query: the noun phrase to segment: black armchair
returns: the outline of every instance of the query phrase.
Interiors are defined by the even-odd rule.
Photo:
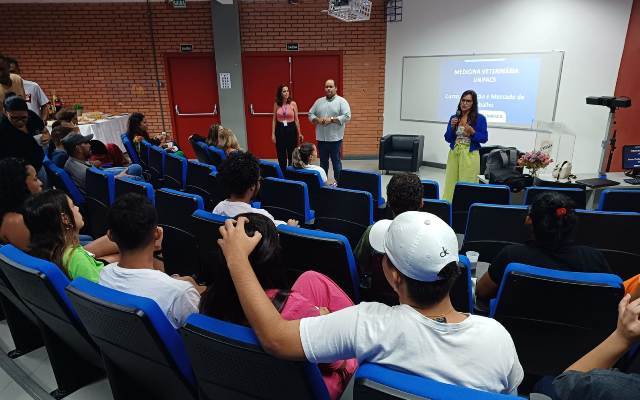
[[[379,169],[387,171],[404,171],[417,172],[422,162],[423,157],[424,137],[421,135],[387,135],[380,138],[379,157]]]

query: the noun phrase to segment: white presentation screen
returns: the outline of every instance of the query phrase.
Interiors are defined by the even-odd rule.
[[[403,57],[403,65],[401,110],[401,120],[436,122],[448,122],[450,116],[455,114],[460,96],[467,88],[477,91],[479,111],[487,118],[489,124],[519,127],[530,127],[533,120],[554,121],[555,111],[564,55],[562,51],[541,53],[489,54]]]

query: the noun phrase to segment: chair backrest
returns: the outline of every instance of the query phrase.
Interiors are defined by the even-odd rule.
[[[284,176],[287,180],[304,182],[306,185],[308,190],[310,202],[310,207],[315,210],[319,201],[318,197],[320,190],[324,185],[319,172],[314,170],[302,169],[298,169],[288,165],[284,172]]]
[[[93,167],[87,170],[86,177],[86,207],[88,214],[88,226],[89,232],[93,237],[97,238],[104,235],[107,229],[107,213],[115,198],[115,178],[114,174],[108,173],[97,168]]]
[[[185,190],[186,192],[200,195],[203,199],[206,210],[211,210],[221,201],[225,199],[218,186],[216,177],[217,171],[215,167],[211,165],[202,163],[194,160],[189,160],[187,167],[187,177]]]
[[[169,274],[177,274],[190,276],[200,271],[197,245],[194,236],[191,231],[191,216],[195,210],[202,210],[204,206],[202,198],[197,195],[166,188],[156,191],[155,207],[158,214],[158,225],[162,227],[164,231],[163,245],[162,252],[165,271]]]
[[[144,393],[146,397],[162,399],[195,398],[195,378],[182,340],[158,305],[151,299],[125,293],[105,287],[82,278],[78,278],[71,282],[66,291],[80,319],[102,352],[111,386],[136,393]]]
[[[134,163],[142,165],[140,158],[133,144],[129,139],[126,133],[122,133],[124,134],[121,134],[121,140],[129,157],[130,158],[132,163]]]
[[[364,191],[336,188],[321,188],[317,198],[315,213],[315,228],[325,231],[342,234],[348,239],[352,247],[356,246],[365,231],[369,225],[373,224],[373,203],[371,193]]]
[[[57,265],[48,261],[33,257],[10,245],[5,245],[0,250],[0,268],[20,297],[46,328],[43,332],[43,336],[56,339],[49,342],[56,344],[56,349],[52,349],[47,345],[48,351],[59,352],[64,348],[77,354],[94,366],[101,366],[102,362],[96,346],[79,320],[75,311],[64,290],[70,282]]]
[[[198,161],[202,163],[209,164],[211,163],[211,160],[206,142],[199,140],[195,140],[194,135],[191,135],[188,140],[193,150],[196,155]]]
[[[198,314],[193,314],[188,318],[185,326],[180,330],[191,361],[202,398],[211,399],[265,400],[280,399],[329,399],[329,395],[317,366],[306,362],[296,362],[279,359],[269,355],[262,350],[256,337],[251,329]]]
[[[78,207],[83,207],[85,203],[85,197],[80,191],[64,169],[57,166],[50,160],[46,159],[44,161],[45,168],[48,172],[49,184],[65,192]]]
[[[550,187],[539,186],[533,186],[525,188],[525,204],[527,205],[532,204],[541,194],[552,192],[558,193],[568,197],[575,203],[575,208],[582,209],[586,209],[586,190],[579,188]]]
[[[366,191],[372,194],[373,201],[377,208],[384,205],[385,201],[382,190],[382,177],[380,173],[373,171],[364,171],[348,169],[342,169],[340,175],[338,186],[341,188]]]
[[[284,177],[283,173],[278,163],[273,161],[263,160],[259,160],[261,175],[264,178],[271,177],[283,179]]]
[[[617,211],[640,212],[640,190],[636,189],[606,189],[601,193],[598,205],[598,210],[605,211]]]
[[[164,185],[167,187],[178,190],[183,190],[186,188],[187,176],[187,159],[179,156],[173,153],[166,153],[165,164]]]
[[[421,180],[423,188],[423,198],[428,199],[439,199],[439,185],[437,181],[433,180],[428,180],[425,179]]]
[[[269,212],[277,219],[286,221],[288,219],[296,219],[303,223],[311,223],[313,219],[314,214],[310,207],[307,185],[303,182],[286,180],[275,178],[265,178],[260,191],[261,207]]]
[[[144,140],[140,142],[140,160],[144,169],[148,170],[149,168],[149,162],[151,144],[145,140]]]
[[[137,193],[146,197],[153,203],[155,202],[155,195],[153,187],[151,184],[143,181],[139,181],[125,176],[120,176],[115,178],[115,197],[116,199],[122,195],[128,193]]]
[[[224,151],[221,149],[215,146],[208,146],[209,155],[210,159],[210,163],[216,167],[216,168],[220,166],[220,165],[227,157]]]
[[[190,227],[189,231],[194,235],[195,242],[198,248],[198,253],[200,269],[197,275],[200,281],[209,284],[215,282],[216,275],[219,268],[226,268],[221,251],[216,241],[220,236],[219,229],[229,217],[219,215],[203,210],[196,210],[192,215],[190,219]]]
[[[155,181],[163,178],[165,169],[166,151],[160,147],[154,145],[150,146],[149,153],[149,169],[151,176],[152,180]]]
[[[507,266],[496,297],[491,303],[491,316],[500,322],[510,333],[514,341],[521,364],[526,372],[539,375],[556,375],[597,345],[615,329],[617,321],[617,305],[624,293],[621,280],[617,275],[594,273],[567,272],[512,263]]]
[[[460,399],[481,400],[513,400],[520,399],[520,397],[509,395],[486,392],[464,387],[443,383],[427,378],[395,370],[377,364],[365,363],[360,365],[355,375],[353,394],[353,400],[399,400],[403,399],[410,400],[428,399],[435,400],[456,400]]]
[[[506,205],[510,203],[510,191],[509,187],[505,185],[483,184],[466,183],[458,182],[455,187],[452,204],[453,227],[455,232],[460,234],[465,232],[469,208],[474,203],[501,204]]]
[[[325,274],[335,281],[349,296],[355,303],[359,303],[359,279],[351,247],[347,239],[343,235],[282,225],[278,229],[280,236],[283,258],[291,283],[300,275],[307,270],[313,270]]]
[[[463,253],[470,250],[478,252],[480,256],[479,261],[491,263],[499,252],[507,245],[523,243],[530,239],[530,229],[524,224],[528,211],[528,206],[512,205],[502,205],[475,203],[470,208],[462,249]]]
[[[421,211],[428,212],[437,216],[445,222],[451,226],[452,226],[452,210],[451,205],[448,201],[444,200],[433,199],[423,198],[423,205]]]

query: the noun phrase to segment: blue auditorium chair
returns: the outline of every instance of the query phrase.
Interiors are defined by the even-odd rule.
[[[606,189],[601,193],[598,205],[598,210],[603,211],[617,211],[636,212],[640,212],[640,190],[636,189]]]
[[[164,186],[176,190],[185,190],[187,179],[187,159],[179,156],[173,153],[167,153],[165,159]]]
[[[273,215],[275,219],[286,221],[289,219],[296,219],[302,224],[312,224],[315,217],[315,212],[310,207],[309,196],[307,186],[304,182],[292,181],[275,178],[267,178],[262,182],[260,193],[261,207]]]
[[[148,171],[150,167],[149,168],[150,162],[150,151],[152,144],[145,140],[144,140],[140,142],[140,157],[141,165],[144,169]]]
[[[187,167],[187,178],[185,191],[191,193],[199,195],[203,198],[205,209],[212,210],[220,201],[224,200],[224,196],[218,186],[216,177],[217,171],[215,167],[211,165],[202,163],[194,160],[189,160]]]
[[[155,195],[155,205],[158,215],[158,225],[163,228],[164,233],[162,249],[162,255],[165,271],[169,274],[177,274],[183,276],[191,276],[196,274],[200,271],[197,245],[194,235],[190,232],[191,224],[190,219],[194,211],[204,209],[203,199],[197,195],[178,191],[171,189],[164,188],[158,190]]]
[[[216,146],[208,146],[208,150],[210,159],[210,164],[214,165],[217,169],[219,167],[223,160],[224,161],[227,157],[227,156],[224,151]]]
[[[261,159],[259,161],[262,178],[272,177],[277,178],[284,179],[283,171],[281,169],[278,163],[274,161],[270,161]]]
[[[317,196],[317,200],[315,208],[315,221],[314,228],[329,232],[342,234],[348,239],[353,249],[357,244],[369,225],[373,224],[373,203],[371,193],[364,191],[326,187],[321,188]]]
[[[124,134],[121,134],[121,139],[126,151],[130,158],[132,163],[136,163],[137,164],[142,165],[139,155],[135,148],[134,144],[130,141],[126,133],[122,133]]]
[[[542,194],[551,192],[561,194],[571,199],[574,203],[577,209],[586,209],[586,189],[580,188],[554,187],[532,186],[525,188],[525,205],[532,204]]]
[[[151,178],[151,181],[154,185],[154,187],[160,187],[164,184],[163,180],[166,162],[166,151],[162,148],[158,146],[153,145],[149,147],[149,170]]]
[[[604,340],[617,326],[617,306],[624,293],[622,281],[618,276],[610,274],[571,272],[536,267],[515,263],[507,266],[496,297],[490,301],[490,316],[502,324],[509,332],[514,341],[520,361],[526,373],[537,375],[557,375]]]
[[[295,168],[292,166],[288,166],[284,172],[284,179],[303,182],[307,185],[310,202],[310,207],[315,210],[319,200],[318,195],[319,197],[320,190],[324,185],[320,173],[315,170],[301,169]]]
[[[511,395],[492,393],[464,387],[438,382],[434,380],[395,370],[376,364],[364,363],[356,370],[353,393],[353,400],[417,400],[421,399],[430,400],[458,400],[462,399],[475,400],[517,400],[521,397]]]
[[[155,201],[155,194],[152,184],[142,181],[136,180],[126,176],[120,176],[115,178],[115,199],[126,193],[137,193],[148,198],[153,204]]]
[[[194,211],[190,219],[189,232],[194,236],[196,245],[198,249],[199,271],[197,274],[199,281],[208,284],[215,282],[215,278],[218,268],[226,268],[226,264],[223,259],[223,256],[217,242],[220,237],[219,229],[229,217],[219,215],[201,209]]]
[[[342,235],[284,225],[280,225],[278,228],[282,250],[283,261],[288,272],[289,279],[291,284],[305,271],[312,270],[325,274],[337,283],[356,304],[360,301],[358,275],[351,247],[347,238]]]
[[[107,230],[107,214],[109,209],[115,198],[115,175],[93,167],[87,170],[86,177],[86,193],[85,197],[86,201],[87,219],[88,230],[89,234],[95,238],[103,236]]]
[[[509,187],[505,185],[482,184],[458,182],[455,187],[452,204],[453,229],[458,234],[462,234],[465,232],[469,208],[474,203],[480,203],[508,205],[510,202],[510,191]]]
[[[386,203],[383,195],[382,184],[382,177],[380,173],[375,171],[366,171],[347,169],[343,169],[340,174],[340,178],[338,183],[338,187],[347,189],[362,190],[371,193],[374,204],[374,219],[377,220],[384,218],[387,211],[386,208]]]
[[[209,155],[209,151],[206,142],[202,140],[196,140],[193,134],[187,138],[195,154],[198,161],[205,164],[210,164],[211,160]]]
[[[480,254],[479,261],[490,263],[494,260],[496,256],[506,245],[521,244],[531,239],[531,228],[525,225],[525,220],[528,213],[528,207],[519,205],[502,205],[475,203],[469,209],[469,214],[461,252],[475,251]]]
[[[448,201],[444,200],[424,198],[423,201],[423,205],[421,211],[427,212],[436,215],[450,226],[452,226],[452,209],[451,205]]]
[[[85,197],[83,195],[64,169],[57,166],[51,161],[45,158],[44,165],[48,176],[49,184],[54,187],[63,191],[71,198],[75,205],[83,209],[85,205]]]
[[[0,265],[6,277],[20,297],[37,318],[40,330],[54,374],[58,388],[52,394],[55,398],[60,398],[104,376],[104,369],[99,350],[80,321],[64,290],[69,281],[60,268],[51,262],[30,256],[11,245],[5,245],[0,250],[0,256],[3,261]]]
[[[188,318],[185,326],[180,330],[188,353],[191,360],[202,399],[264,399],[329,400],[329,395],[317,365],[306,362],[284,360],[271,356],[263,351],[253,331],[249,328],[226,322],[199,314],[193,314]]]
[[[423,179],[421,181],[423,188],[423,198],[428,199],[435,199],[435,200],[439,199],[439,185],[437,181],[433,180],[429,180]]]
[[[91,337],[100,349],[111,388],[115,399],[197,399],[195,380],[190,362],[179,334],[174,328],[156,302],[148,298],[132,295],[108,288],[78,277],[65,290],[79,317]]]

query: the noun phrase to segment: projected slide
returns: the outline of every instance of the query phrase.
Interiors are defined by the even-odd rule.
[[[439,119],[446,121],[455,111],[461,94],[468,88],[477,91],[479,111],[486,117],[488,122],[521,125],[530,124],[536,117],[536,108],[540,69],[540,60],[536,57],[514,59],[502,58],[493,58],[458,60],[453,60],[442,63],[440,68]]]
[[[403,56],[401,104],[401,119],[406,120],[448,123],[449,117],[455,113],[460,96],[467,89],[475,90],[478,95],[479,110],[487,119],[489,123],[497,126],[530,127],[533,121],[553,121],[558,89],[562,70],[563,52],[545,52],[539,53],[488,54],[433,56]]]

